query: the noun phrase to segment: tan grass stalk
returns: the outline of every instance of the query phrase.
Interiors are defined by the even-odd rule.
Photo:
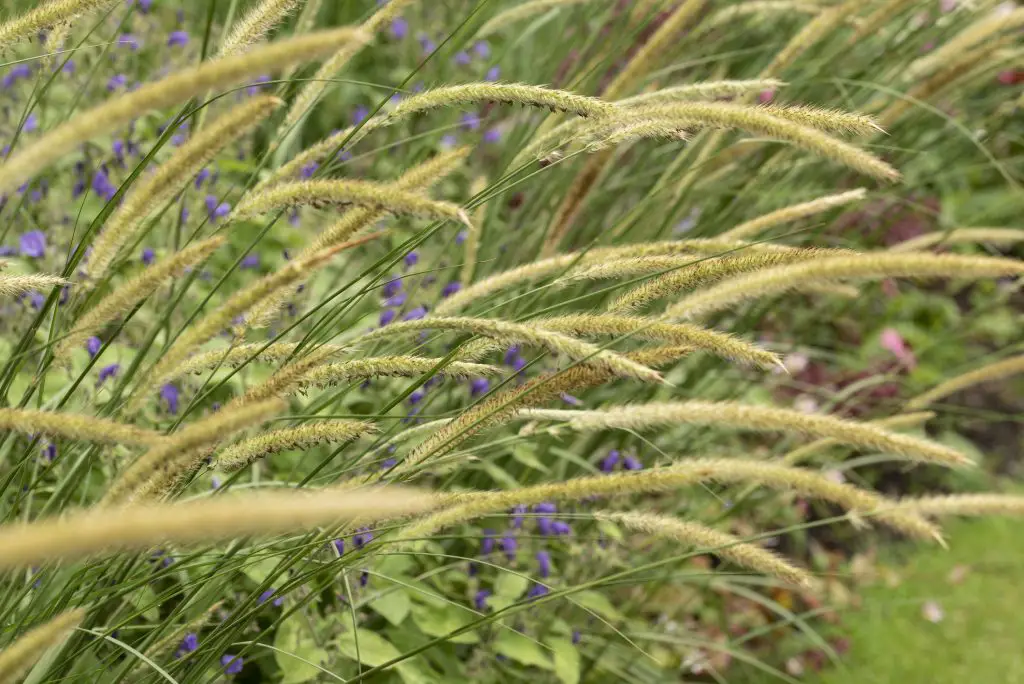
[[[299,92],[287,113],[279,129],[276,138],[282,139],[289,134],[308,113],[338,73],[364,46],[366,42],[353,42],[339,48],[321,66]],[[360,34],[372,40],[379,31],[400,15],[402,11],[417,0],[389,0],[359,27]]]
[[[482,492],[447,495],[447,506],[409,525],[400,535],[400,539],[415,539],[430,535],[440,529],[486,515],[507,510],[519,504],[530,505],[547,501],[587,499],[601,497],[661,492],[709,482],[726,484],[753,483],[789,491],[831,502],[858,516],[874,513],[884,524],[915,538],[941,540],[941,535],[935,526],[914,512],[899,509],[894,502],[873,492],[835,481],[818,472],[757,461],[737,459],[689,459],[667,467],[654,468],[638,472],[604,474],[497,492]]]
[[[0,48],[9,49],[21,38],[34,37],[41,31],[49,29],[55,25],[68,23],[81,16],[94,11],[101,11],[116,4],[118,0],[49,0],[20,15],[0,24]],[[8,5],[5,9],[10,10],[14,9],[14,5]]]
[[[289,181],[244,197],[228,219],[234,221],[250,219],[264,213],[287,207],[302,206],[326,207],[352,205],[399,214],[406,214],[435,220],[446,219],[469,224],[469,218],[459,206],[448,202],[433,200],[418,193],[398,190],[393,184],[356,180],[330,180]]]
[[[114,212],[92,244],[92,251],[84,267],[88,286],[94,285],[102,279],[121,248],[139,228],[142,221],[151,213],[180,193],[183,185],[216,157],[225,146],[254,129],[282,103],[277,97],[258,96],[232,109],[212,122],[174,152],[167,161],[156,166],[154,173],[140,179],[121,205]]]
[[[803,124],[798,120],[810,110],[805,110],[794,120],[786,117],[787,108],[775,108],[723,102],[683,102],[669,105],[657,105],[637,110],[641,115],[662,120],[667,127],[685,123],[700,127],[733,128],[786,141],[810,152],[881,180],[896,181],[900,179],[900,173],[885,162],[858,148],[813,127]],[[842,126],[846,124],[837,122],[835,126]]]
[[[698,260],[692,259],[689,266],[680,266],[675,270],[650,279],[621,295],[608,305],[608,311],[623,313],[637,311],[658,300],[691,289],[705,287],[731,277],[765,270],[784,265],[808,261],[813,262],[835,254],[831,251],[808,249],[782,252],[763,252]]]
[[[349,520],[375,521],[425,511],[431,508],[435,500],[432,496],[401,488],[375,488],[368,491],[294,490],[283,492],[222,496],[183,503],[137,505],[79,512],[52,519],[0,526],[0,547],[5,548],[0,560],[0,567],[9,569],[62,560],[71,561],[99,554],[145,550],[161,544],[191,544],[222,541],[249,536],[268,536],[314,530],[320,527],[331,527]]]
[[[152,447],[127,468],[108,488],[103,499],[103,504],[107,506],[127,501],[139,500],[156,493],[183,474],[191,470],[197,450],[214,445],[236,432],[259,423],[280,413],[286,409],[286,404],[278,398],[239,407],[228,407],[186,427],[179,432],[171,434]]]
[[[104,419],[97,417],[64,412],[55,412],[30,409],[0,408],[0,429],[32,435],[39,433],[73,439],[103,443],[135,445],[149,445],[158,442],[161,437],[159,433],[132,425]]]
[[[77,115],[20,150],[0,166],[0,192],[12,190],[85,141],[124,125],[148,111],[174,105],[215,88],[238,82],[245,78],[278,71],[293,64],[309,60],[328,53],[344,43],[360,43],[365,39],[361,31],[348,27],[313,33],[263,46],[245,54],[212,61],[179,71],[151,84],[147,84]]]
[[[628,336],[640,340],[654,340],[676,345],[681,345],[691,349],[701,349],[735,362],[765,368],[777,367],[781,363],[777,355],[727,334],[698,326],[681,324],[668,324],[651,319],[605,314],[576,314],[564,316],[529,320],[530,325],[576,337],[589,336]]]
[[[510,25],[550,11],[566,7],[584,4],[592,0],[530,0],[500,12],[487,21],[476,33],[476,39],[483,39],[505,28]]]
[[[725,25],[738,18],[745,18],[750,16],[782,14],[787,13],[816,15],[823,9],[820,4],[812,3],[796,2],[792,0],[752,0],[728,6],[715,12],[705,21],[700,26],[701,32],[707,31]]]
[[[665,314],[667,318],[695,318],[705,316],[749,300],[791,291],[809,284],[851,279],[862,280],[904,277],[921,278],[982,279],[1024,274],[1024,262],[1004,258],[920,253],[867,253],[785,265],[729,279],[707,289],[688,296],[669,308]]]
[[[760,105],[762,110],[772,116],[785,119],[799,124],[835,134],[861,136],[873,135],[884,131],[872,116],[855,112],[847,112],[842,110],[803,105]]]
[[[663,140],[685,142],[691,139],[686,125],[666,124],[663,120],[655,119],[637,118],[625,120],[615,120],[596,126],[584,128],[585,134],[580,141],[584,143],[588,152],[600,150],[642,140]]]
[[[681,543],[711,553],[734,565],[780,579],[788,583],[807,588],[813,588],[817,583],[808,572],[793,565],[778,555],[732,535],[695,522],[682,520],[669,516],[635,512],[598,512],[593,515],[595,519],[617,523],[631,530]]]
[[[982,243],[1000,246],[1010,246],[1024,242],[1024,229],[976,227],[978,228],[959,228],[947,231],[937,231],[906,240],[889,248],[890,252],[901,252],[922,250],[937,246],[969,243]]]
[[[197,354],[188,359],[174,369],[174,374],[168,378],[176,378],[191,374],[199,374],[218,367],[227,368],[237,368],[255,355],[254,361],[265,363],[279,362],[291,358],[300,343],[284,343],[278,342],[268,346],[264,343],[248,343]],[[350,348],[339,345],[324,345],[318,349],[333,349],[337,354]]]
[[[778,431],[820,438],[829,437],[844,444],[896,454],[910,460],[947,465],[972,465],[970,459],[953,449],[929,440],[894,433],[874,425],[847,420],[828,415],[808,414],[795,410],[730,402],[690,401],[631,405],[591,411],[529,409],[519,412],[523,418],[566,421],[571,428],[579,430],[625,429],[636,430],[682,425],[723,426],[756,431]]]
[[[21,679],[42,656],[48,650],[63,641],[85,618],[85,609],[75,609],[60,614],[43,624],[34,628],[16,640],[0,653],[0,684],[13,684]]]
[[[286,393],[290,394],[311,387],[326,388],[345,382],[356,380],[384,377],[415,377],[431,371],[441,362],[442,358],[426,358],[411,356],[384,356],[320,365],[312,368],[297,378]],[[492,365],[453,361],[443,366],[438,372],[445,376],[460,379],[499,374],[502,369]]]
[[[242,18],[232,25],[231,30],[222,43],[217,57],[229,56],[243,51],[252,45],[261,41],[292,12],[298,7],[302,0],[264,0],[250,9]]]
[[[326,264],[343,246],[322,251],[304,260],[293,260],[286,266],[252,283],[228,298],[222,305],[198,319],[186,329],[138,383],[134,394],[129,400],[125,410],[130,414],[137,412],[149,397],[150,391],[176,373],[176,369],[201,345],[232,325],[236,317],[248,311],[264,298],[284,288],[289,288],[300,279],[309,277],[310,273]]]
[[[538,346],[556,354],[561,354],[575,361],[585,360],[588,364],[602,366],[621,376],[632,377],[649,382],[661,382],[662,378],[656,371],[629,360],[621,355],[566,335],[537,328],[530,325],[499,320],[464,317],[430,317],[420,320],[394,323],[369,333],[358,339],[361,344],[392,337],[398,335],[432,329],[439,329],[476,334],[509,344],[521,343]]]
[[[57,346],[54,356],[59,360],[65,358],[87,338],[152,295],[167,279],[179,277],[189,269],[203,262],[226,241],[224,237],[215,237],[193,244],[147,268],[134,278],[115,289],[81,317],[73,329]]]
[[[767,243],[751,244],[738,241],[711,239],[694,239],[631,244],[618,247],[598,247],[585,252],[572,252],[543,259],[496,274],[462,289],[461,291],[439,303],[434,313],[438,315],[448,315],[464,309],[472,303],[495,293],[532,281],[541,279],[568,269],[575,265],[586,267],[608,260],[671,254],[699,253],[712,254],[737,249],[761,252],[783,252],[794,251],[793,247]]]
[[[987,382],[1006,378],[1016,374],[1024,373],[1024,355],[1018,355],[988,364],[974,370],[949,379],[941,383],[932,389],[913,398],[906,405],[906,410],[917,410],[925,407],[966,388]]]
[[[232,400],[228,405],[229,407],[240,406],[277,397],[282,397],[301,389],[303,380],[310,371],[335,356],[337,352],[336,348],[324,347],[312,351],[305,356],[286,365],[281,368],[265,381],[249,388],[245,394]]]
[[[1016,516],[1024,514],[1024,496],[1009,494],[983,493],[981,494],[960,494],[903,499],[899,501],[898,508],[931,517],[954,516],[980,516],[1009,515]]]
[[[829,438],[823,438],[794,449],[783,455],[780,461],[787,465],[794,466],[802,464],[816,454],[831,447],[839,445],[839,441]],[[935,413],[928,411],[906,413],[871,421],[869,424],[888,429],[895,429],[911,427],[917,427],[934,417]]]
[[[303,450],[325,443],[348,442],[378,430],[371,422],[351,420],[337,420],[309,423],[272,431],[241,441],[226,448],[217,455],[213,465],[218,468],[230,471],[241,469],[269,455],[280,452],[299,449]]]
[[[830,35],[845,22],[848,17],[859,5],[849,1],[834,7],[824,8],[815,16],[774,56],[772,60],[761,72],[761,76],[776,76],[780,74],[808,50]]]
[[[460,273],[459,282],[466,284],[471,283],[475,272],[484,220],[486,215],[486,204],[482,203],[477,209],[473,220],[468,228],[464,244],[464,250],[463,265]],[[487,188],[488,184],[485,177],[479,177],[471,187],[471,195],[475,197],[483,193]]]
[[[633,107],[666,104],[690,100],[705,100],[732,97],[785,87],[786,83],[777,79],[768,78],[764,79],[707,81],[668,87],[616,101],[617,105],[624,107]],[[735,7],[742,7],[753,3],[744,3]]]
[[[64,285],[68,282],[60,276],[47,274],[14,275],[0,274],[0,297],[14,297],[30,291],[46,291],[52,288]]]
[[[770,228],[824,212],[836,207],[863,200],[866,196],[867,191],[863,187],[851,191],[823,196],[810,201],[781,208],[745,222],[721,234],[722,238],[742,240],[757,236]]]
[[[968,26],[951,39],[927,55],[913,62],[906,71],[905,76],[908,81],[917,81],[923,77],[941,69],[949,63],[956,60],[973,48],[980,46],[986,41],[990,41],[1000,33],[1014,31],[1024,26],[1024,8],[1018,7],[1008,13],[994,12]]]

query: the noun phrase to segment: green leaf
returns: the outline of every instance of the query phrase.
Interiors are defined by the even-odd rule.
[[[571,640],[563,637],[552,637],[546,640],[546,644],[553,650],[555,672],[562,684],[578,684],[580,677],[580,668],[581,660],[577,648],[572,644]]]
[[[502,572],[497,578],[494,584],[494,593],[499,596],[514,599],[520,598],[526,591],[529,585],[529,579],[522,575],[510,572]]]
[[[375,632],[363,629],[357,629],[355,633],[349,632],[338,638],[338,650],[342,655],[372,667],[380,665],[401,655],[400,651],[386,639]],[[358,638],[358,651],[355,645]]]
[[[278,625],[274,640],[274,657],[282,673],[281,684],[299,684],[313,680],[321,673],[320,669],[307,663],[323,664],[328,661],[328,653],[318,647],[313,637],[298,620],[293,619],[284,621]]]
[[[604,595],[593,591],[584,591],[571,595],[572,600],[579,605],[610,621],[619,621],[624,618],[621,614]]]
[[[156,599],[156,595],[153,589],[147,586],[144,586],[130,594],[128,598],[129,603],[138,610],[140,615],[149,621],[159,621],[159,603]]]
[[[475,620],[476,616],[471,612],[446,603],[443,607],[416,606],[413,610],[413,620],[422,632],[432,637],[443,637]],[[474,632],[470,631],[448,639],[453,643],[470,644],[479,643],[479,636]]]
[[[519,482],[512,476],[502,468],[490,462],[483,462],[480,467],[498,484],[507,489],[514,489],[520,486]]]
[[[279,565],[279,559],[273,558],[269,558],[246,564],[242,569],[243,574],[257,584],[261,584],[276,571]]]
[[[400,588],[395,590],[390,590],[369,603],[369,607],[387,620],[391,624],[397,626],[403,622],[411,610],[411,601],[408,594],[404,589]]]
[[[549,657],[542,647],[535,641],[513,630],[505,629],[500,632],[494,642],[494,649],[497,653],[526,666],[533,666],[549,670],[554,669]]]
[[[512,455],[515,460],[530,468],[546,473],[548,473],[550,469],[539,461],[532,448],[524,445],[520,445],[512,448]]]

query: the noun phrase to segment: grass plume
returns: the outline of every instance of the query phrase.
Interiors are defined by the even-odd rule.
[[[911,399],[906,405],[907,410],[918,410],[926,407],[961,390],[986,382],[1003,379],[1017,374],[1024,373],[1024,355],[1018,355],[987,364],[976,369],[949,379],[939,384],[934,388]]]
[[[727,80],[699,82],[663,88],[616,101],[617,105],[624,107],[634,107],[667,104],[691,100],[711,100],[728,97],[733,97],[770,90],[775,90],[786,86],[785,82],[772,78],[765,79]],[[738,8],[752,3],[734,6]]]
[[[116,0],[52,0],[42,3],[21,15],[0,24],[0,48],[7,49],[20,39],[34,37],[40,32],[60,24],[66,24],[86,14],[106,9],[118,4]],[[13,9],[9,4],[6,9]]]
[[[900,499],[899,508],[930,517],[957,516],[982,516],[1001,515],[1018,516],[1024,514],[1024,496],[1008,494],[984,493],[980,494],[957,494],[942,496],[929,496],[917,498]]]
[[[103,278],[121,248],[138,229],[142,220],[152,212],[177,195],[188,180],[210,162],[228,144],[253,130],[282,103],[277,97],[258,96],[237,106],[211,122],[172,154],[166,162],[159,164],[151,175],[142,178],[108,220],[92,245],[92,251],[84,267],[87,284],[95,284]]]
[[[1024,274],[1024,262],[1004,258],[916,253],[865,253],[785,265],[729,279],[707,289],[693,294],[681,300],[666,311],[666,317],[674,319],[702,317],[752,299],[788,292],[809,284],[834,282],[841,280],[865,280],[902,277],[917,278],[981,279]]]
[[[768,213],[745,222],[721,234],[722,238],[728,239],[745,240],[759,235],[770,228],[795,221],[824,212],[836,207],[863,200],[866,196],[866,189],[859,188],[854,190],[835,194],[826,195],[806,202],[788,206]]]
[[[343,522],[358,519],[369,522],[425,511],[432,507],[435,498],[414,491],[397,488],[376,488],[371,491],[294,490],[282,492],[224,496],[181,503],[133,505],[83,511],[58,518],[0,526],[0,545],[6,550],[0,559],[0,567],[10,569],[58,561],[73,561],[94,555],[146,550],[162,544],[191,544],[219,542],[247,536],[262,537],[313,530],[323,526],[331,527]]]
[[[140,445],[149,445],[160,441],[160,434],[153,431],[127,424],[92,416],[32,409],[0,408],[0,429],[31,435],[39,433],[71,439],[113,444]]]
[[[904,413],[872,421],[868,424],[888,429],[912,428],[917,427],[935,417],[935,413],[927,411]],[[842,443],[832,438],[823,438],[789,451],[781,458],[781,462],[792,466],[801,465],[817,453]]]
[[[529,0],[498,13],[486,22],[476,33],[476,38],[482,39],[500,31],[510,25],[550,11],[572,6],[586,4],[592,0]]]
[[[75,609],[60,614],[45,623],[30,630],[0,652],[0,684],[13,684],[21,679],[44,654],[48,650],[64,640],[85,618],[85,609]]]
[[[243,51],[250,46],[263,40],[267,35],[271,31],[299,6],[302,0],[263,0],[248,11],[245,15],[232,26],[231,30],[225,38],[219,50],[218,57],[229,56]]]
[[[976,227],[968,227],[944,231],[937,231],[921,235],[901,242],[888,249],[893,252],[900,252],[924,250],[937,246],[944,246],[956,244],[970,244],[979,243],[1007,247],[1024,242],[1024,229]]]
[[[305,449],[326,443],[348,442],[376,431],[376,427],[368,421],[337,420],[308,423],[294,427],[270,431],[258,436],[241,441],[222,450],[215,458],[214,467],[230,471],[241,469],[271,454],[296,449]]]
[[[723,426],[756,431],[779,431],[819,438],[827,437],[849,445],[895,454],[910,460],[951,466],[972,465],[970,459],[953,449],[932,441],[891,432],[874,425],[847,420],[828,415],[807,414],[796,410],[728,402],[687,401],[671,403],[656,403],[620,406],[603,410],[580,411],[566,410],[527,410],[521,413],[525,418],[564,421],[573,429],[582,430],[623,429],[638,430],[681,425]]]
[[[46,291],[52,288],[65,285],[67,281],[60,276],[48,274],[34,274],[22,275],[0,274],[0,297],[15,297],[31,291]]]
[[[74,327],[55,349],[55,356],[59,359],[65,358],[87,338],[124,313],[129,311],[150,296],[168,279],[179,277],[189,269],[198,266],[227,241],[222,237],[214,237],[193,244],[145,269],[142,273],[116,288],[82,316]]]
[[[734,565],[780,579],[787,583],[807,588],[813,588],[817,583],[809,573],[791,564],[778,555],[726,533],[692,521],[686,521],[668,516],[635,512],[599,512],[594,514],[595,519],[616,523],[630,530],[676,542],[713,554]]]
[[[215,88],[235,83],[243,79],[281,70],[290,65],[313,59],[335,50],[341,44],[363,42],[363,34],[355,29],[346,27],[313,33],[263,46],[245,54],[228,57],[178,71],[158,81],[140,87],[79,114],[19,150],[0,165],[0,192],[12,190],[82,143],[126,124],[148,111],[174,105]]]

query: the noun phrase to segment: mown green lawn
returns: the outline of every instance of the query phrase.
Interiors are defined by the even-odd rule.
[[[863,605],[844,614],[842,632],[849,637],[850,649],[842,660],[847,667],[803,676],[810,684],[967,684],[1005,684],[1024,683],[1024,526],[1020,520],[990,519],[953,522],[947,525],[950,549],[921,549],[891,561],[899,562],[900,585],[893,587],[880,583],[862,590]],[[925,618],[925,605],[933,601],[942,613],[937,622]],[[939,617],[939,611],[931,611],[932,619]]]

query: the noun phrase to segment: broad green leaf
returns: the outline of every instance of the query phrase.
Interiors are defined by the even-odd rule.
[[[476,617],[473,612],[447,604],[443,607],[427,606],[416,606],[413,610],[413,620],[423,633],[433,637],[443,637],[473,621]],[[448,639],[453,643],[471,644],[479,642],[479,636],[474,632],[470,631]]]
[[[520,445],[512,448],[512,455],[515,460],[530,468],[546,473],[548,473],[550,469],[541,462],[539,460],[535,454],[533,449],[524,445]]]
[[[272,575],[279,564],[279,559],[275,558],[269,558],[245,564],[242,569],[244,575],[258,584],[262,584],[268,577]]]
[[[156,600],[156,595],[153,589],[147,586],[144,586],[130,594],[128,599],[131,605],[136,608],[140,615],[149,621],[159,621],[159,604]]]
[[[372,667],[380,665],[401,655],[400,651],[386,639],[375,632],[363,629],[357,629],[355,633],[347,632],[339,637],[337,645],[338,650],[342,655]],[[358,650],[356,642],[358,638]]]
[[[525,593],[529,585],[529,579],[522,575],[509,572],[502,572],[497,578],[494,584],[494,592],[496,595],[513,599],[517,599]]]
[[[378,598],[369,603],[369,607],[379,614],[392,624],[396,626],[400,625],[409,614],[411,607],[411,601],[405,589],[400,587],[395,589],[389,590]]]
[[[512,630],[501,630],[494,642],[494,651],[526,666],[533,666],[549,670],[553,669],[551,658],[541,645],[522,634]]]
[[[598,615],[610,621],[619,621],[623,619],[622,615],[603,594],[592,591],[583,591],[571,595],[572,600],[579,605],[592,611]]]
[[[274,657],[282,673],[282,684],[299,684],[316,679],[321,672],[318,668],[307,663],[314,663],[322,666],[328,659],[327,652],[318,647],[311,633],[296,619],[289,619],[279,624],[274,638]]]
[[[552,637],[545,640],[546,644],[553,650],[554,670],[560,681],[564,684],[578,684],[580,677],[580,667],[581,659],[577,649],[567,637]]]
[[[490,462],[483,462],[480,467],[498,484],[505,488],[512,489],[518,488],[520,485],[518,481],[506,471],[500,467]]]

